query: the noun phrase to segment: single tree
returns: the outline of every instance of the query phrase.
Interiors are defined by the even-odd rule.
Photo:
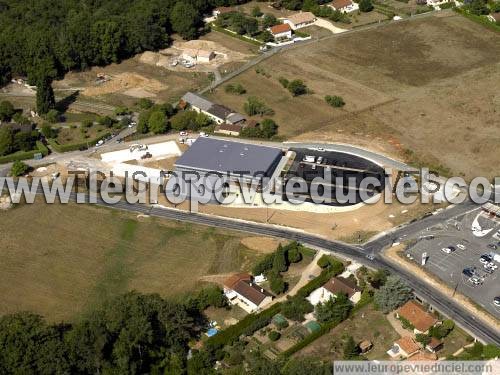
[[[165,133],[168,129],[167,125],[167,121],[166,117],[164,113],[160,111],[154,111],[149,117],[148,124],[150,132],[151,131],[156,134],[161,134]]]
[[[13,151],[14,141],[14,137],[12,129],[10,126],[0,126],[0,156],[8,154],[12,152]]]
[[[260,127],[261,133],[264,138],[270,138],[277,134],[278,126],[274,120],[266,118],[261,122]]]
[[[262,12],[259,6],[256,6],[252,8],[251,15],[254,17],[261,17],[263,13]]]
[[[30,167],[28,165],[21,161],[15,161],[12,166],[11,169],[10,174],[15,177],[17,177],[25,174],[29,171]]]
[[[36,88],[36,102],[37,112],[40,114],[45,114],[55,107],[55,98],[54,93],[52,87],[52,80],[48,77],[42,77],[37,80]]]
[[[10,121],[14,115],[15,113],[15,109],[11,102],[7,101],[3,101],[1,102],[0,103],[0,121]]]
[[[354,340],[352,336],[348,336],[343,345],[343,359],[345,360],[349,360],[358,359],[359,357],[359,349]]]
[[[373,10],[373,8],[374,8],[371,0],[360,0],[359,5],[359,10],[362,12],[369,12]]]
[[[408,301],[411,297],[412,292],[410,287],[405,284],[399,277],[395,276],[389,276],[385,284],[379,289],[375,291],[374,296],[374,300],[376,305],[385,313],[387,313],[395,309],[404,303]]]
[[[302,80],[293,80],[292,81],[288,83],[287,88],[293,96],[299,96],[307,93],[307,87],[303,82]]]

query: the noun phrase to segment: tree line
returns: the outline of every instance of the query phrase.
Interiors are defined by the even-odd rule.
[[[171,34],[175,32],[187,40],[197,37],[203,24],[201,16],[215,6],[230,5],[237,2],[221,0],[120,0],[81,1],[75,0],[40,0],[27,2],[16,0],[0,0],[0,85],[9,81],[12,76],[26,76],[30,83],[37,86],[37,108],[40,113],[47,113],[54,105],[54,97],[51,87],[52,80],[70,70],[83,70],[93,66],[101,66],[116,62],[147,50],[157,50],[168,46]]]
[[[132,292],[116,297],[97,309],[90,312],[73,324],[48,324],[41,316],[26,311],[0,317],[0,373],[46,374],[65,373],[92,374],[107,373],[128,374],[151,373],[178,374],[186,373],[188,362],[189,342],[199,337],[201,330],[208,324],[201,310],[211,305],[217,307],[227,306],[227,301],[219,287],[208,287],[195,294],[188,296],[181,304],[163,299],[157,294],[144,295],[136,292]]]

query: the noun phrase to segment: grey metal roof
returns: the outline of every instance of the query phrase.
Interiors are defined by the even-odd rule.
[[[214,105],[212,102],[196,94],[191,92],[187,92],[181,99],[192,106],[199,108],[200,110],[207,111]]]
[[[231,113],[226,117],[226,121],[231,124],[235,124],[237,123],[245,120],[245,118],[242,114],[238,113]]]
[[[216,117],[224,121],[228,115],[232,113],[232,111],[228,108],[224,106],[217,104],[213,104],[208,110],[207,112]]]
[[[217,139],[200,137],[191,146],[175,163],[176,168],[204,171],[211,171],[224,173],[228,172],[235,173],[242,172],[246,176],[253,176],[260,172],[267,174],[272,173],[271,169],[280,160],[282,153],[280,149],[271,147]]]

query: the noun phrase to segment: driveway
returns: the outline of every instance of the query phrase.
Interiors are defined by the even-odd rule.
[[[320,27],[330,30],[333,34],[336,34],[348,31],[348,30],[337,27],[334,25],[329,21],[325,19],[317,18],[317,19],[313,24]]]

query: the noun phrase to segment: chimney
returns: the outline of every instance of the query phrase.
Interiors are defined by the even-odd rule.
[[[253,286],[252,281],[251,283],[250,281],[249,286]]]
[[[260,291],[262,292],[260,293],[264,293],[264,289],[262,287]]]

